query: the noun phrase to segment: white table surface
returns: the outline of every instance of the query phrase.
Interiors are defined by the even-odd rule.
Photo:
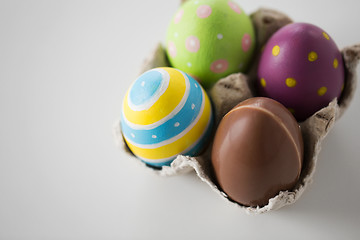
[[[324,141],[313,183],[295,204],[270,213],[254,216],[250,216],[225,202],[193,174],[164,178],[152,174],[131,161],[115,147],[112,134],[112,125],[119,116],[122,98],[129,85],[136,77],[139,68],[144,58],[158,42],[164,40],[167,24],[179,4],[177,0],[130,1],[6,1],[0,0],[0,239],[209,239],[311,239],[360,239],[360,132],[358,126],[360,119],[360,91],[357,91],[350,107]],[[317,25],[329,32],[340,48],[360,42],[360,5],[358,0],[326,1],[245,0],[237,2],[249,13],[261,7],[271,7],[286,13],[296,21],[309,22]]]

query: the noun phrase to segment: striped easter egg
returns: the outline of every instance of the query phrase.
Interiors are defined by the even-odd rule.
[[[132,153],[149,165],[157,167],[168,165],[180,154],[184,155],[195,156],[203,150],[211,133],[213,122],[212,110],[210,101],[206,93],[197,81],[185,73],[177,69],[176,68],[155,68],[144,73],[132,84],[124,97],[121,116],[121,127],[124,138]]]

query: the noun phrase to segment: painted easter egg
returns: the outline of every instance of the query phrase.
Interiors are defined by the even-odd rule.
[[[188,73],[201,83],[205,88],[209,88],[219,79],[235,72],[244,72],[249,66],[254,50],[255,44],[255,37],[253,25],[249,17],[238,4],[233,1],[225,0],[190,0],[183,4],[172,19],[167,30],[166,44],[167,54],[171,65]]]
[[[269,40],[265,47],[260,60],[258,71],[258,87],[260,95],[272,98],[284,104],[294,115],[299,122],[304,120],[325,106],[336,97],[340,97],[344,83],[345,74],[342,56],[337,46],[329,34],[320,28],[311,24],[303,23],[294,23],[286,26],[277,31]]]
[[[197,81],[182,71],[172,68],[155,68],[144,73],[136,79],[127,92],[124,98],[123,102],[121,118],[121,127],[124,138],[132,153],[149,165],[159,167],[170,164],[179,154],[193,156],[199,154],[205,147],[210,136],[213,122],[211,103],[206,93]]]

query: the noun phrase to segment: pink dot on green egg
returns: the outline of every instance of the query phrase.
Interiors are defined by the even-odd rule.
[[[241,10],[239,6],[235,3],[232,1],[228,1],[228,4],[232,10],[234,10],[236,13],[241,14]]]
[[[184,10],[182,9],[180,9],[175,16],[174,21],[176,24],[179,23],[184,13]]]
[[[200,46],[200,42],[198,38],[194,36],[189,36],[186,40],[186,41],[185,45],[187,50],[191,52],[197,52],[199,50]]]
[[[249,50],[251,47],[251,38],[249,34],[245,33],[242,39],[242,48],[244,52],[250,51]]]
[[[197,16],[200,18],[205,18],[209,17],[212,12],[212,10],[210,6],[208,5],[202,5],[198,7],[197,10]]]
[[[221,73],[225,72],[228,68],[229,63],[228,62],[228,61],[224,59],[220,59],[215,61],[211,64],[210,68],[212,72],[217,73]]]
[[[177,53],[175,44],[173,43],[175,42],[169,42],[168,45],[168,51],[171,57],[176,57],[176,53]]]

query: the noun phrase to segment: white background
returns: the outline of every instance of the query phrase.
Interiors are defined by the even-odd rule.
[[[256,216],[249,216],[225,202],[193,174],[166,178],[159,177],[139,167],[135,162],[131,161],[115,147],[112,135],[112,125],[119,117],[122,98],[128,86],[136,77],[143,59],[159,41],[163,41],[167,25],[178,6],[178,0],[128,1],[0,1],[0,239],[222,239],[360,239],[360,146],[359,142],[360,102],[360,92],[357,91],[350,107],[324,142],[313,184],[295,204],[274,212]],[[328,32],[341,48],[360,42],[360,27],[359,0],[327,1],[275,1],[238,0],[240,4],[248,14],[263,6],[274,8],[286,13],[296,21],[308,22],[318,25]]]

